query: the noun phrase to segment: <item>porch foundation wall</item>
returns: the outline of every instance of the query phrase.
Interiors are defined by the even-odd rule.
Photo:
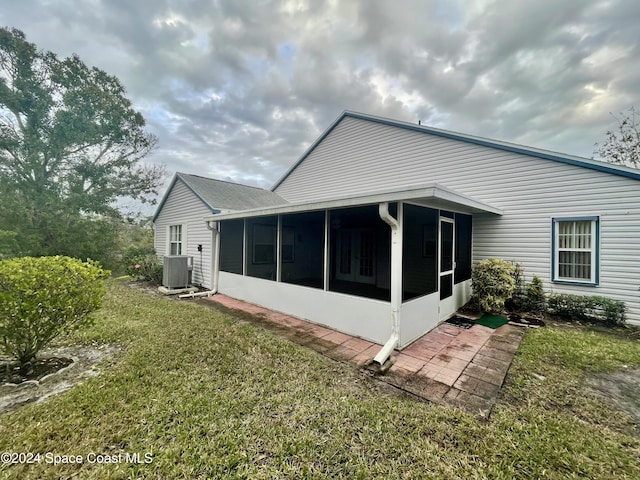
[[[400,349],[405,347],[435,327],[438,323],[439,292],[436,292],[431,294],[422,296],[403,303],[401,309],[400,339],[399,346]]]
[[[317,289],[234,274],[220,271],[218,291],[223,294],[304,319],[321,325],[383,345],[391,334],[391,311],[389,302],[353,296]]]
[[[458,309],[465,305],[471,298],[472,291],[471,284],[471,279],[470,279],[454,285],[453,295],[455,299],[455,308]]]
[[[401,320],[399,349],[404,348],[425,334],[433,329],[440,323],[439,318],[439,310],[440,296],[439,291],[431,294],[416,298],[403,303],[401,309]],[[466,304],[471,299],[471,279],[454,285],[453,293],[454,305],[456,310]]]

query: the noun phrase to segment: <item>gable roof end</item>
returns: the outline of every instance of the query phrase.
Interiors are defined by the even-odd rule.
[[[275,190],[311,153],[331,132],[345,117],[349,117],[395,127],[433,135],[497,149],[554,161],[613,174],[633,179],[640,180],[640,170],[596,160],[526,146],[475,136],[435,128],[351,111],[344,111],[303,154],[271,188],[271,192]]]
[[[219,213],[223,210],[242,210],[256,208],[262,206],[273,206],[287,204],[286,200],[273,192],[256,187],[194,175],[176,172],[152,219],[155,222],[176,182],[179,178],[191,192],[198,197],[213,214]]]

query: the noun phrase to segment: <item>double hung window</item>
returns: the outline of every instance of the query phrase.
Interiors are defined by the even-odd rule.
[[[557,282],[564,282],[598,284],[598,253],[599,221],[598,217],[581,217],[566,219],[559,218],[553,219],[554,251],[553,280]]]
[[[182,255],[182,237],[182,225],[171,225],[169,228],[169,255]]]

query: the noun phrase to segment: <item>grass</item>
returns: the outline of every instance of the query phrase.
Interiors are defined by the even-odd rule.
[[[453,408],[437,406],[402,395],[345,364],[338,363],[234,317],[216,311],[198,302],[182,302],[152,297],[114,281],[95,325],[66,342],[122,344],[123,352],[102,368],[103,374],[63,394],[0,417],[0,451],[83,455],[84,463],[56,465],[46,464],[0,466],[0,476],[8,478],[253,478],[457,478],[525,479],[536,478],[640,478],[640,439],[631,418],[583,390],[583,381],[589,373],[640,366],[640,342],[584,329],[552,327],[528,331],[509,374],[503,396],[487,423]],[[135,452],[152,454],[151,463],[88,464],[85,457],[91,452],[116,456]]]

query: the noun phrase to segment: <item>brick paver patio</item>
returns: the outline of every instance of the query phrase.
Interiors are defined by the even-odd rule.
[[[519,346],[525,329],[507,324],[495,330],[481,325],[475,325],[466,330],[450,324],[442,323],[406,348],[391,355],[393,364],[383,376],[378,374],[377,378],[405,391],[438,404],[447,404],[459,407],[483,417],[488,417],[511,364],[515,352]],[[293,317],[223,295],[218,294],[206,299],[228,308],[244,312],[261,319],[263,325],[297,343],[306,346],[335,360],[352,363],[360,367],[368,365],[380,349],[380,345]]]

